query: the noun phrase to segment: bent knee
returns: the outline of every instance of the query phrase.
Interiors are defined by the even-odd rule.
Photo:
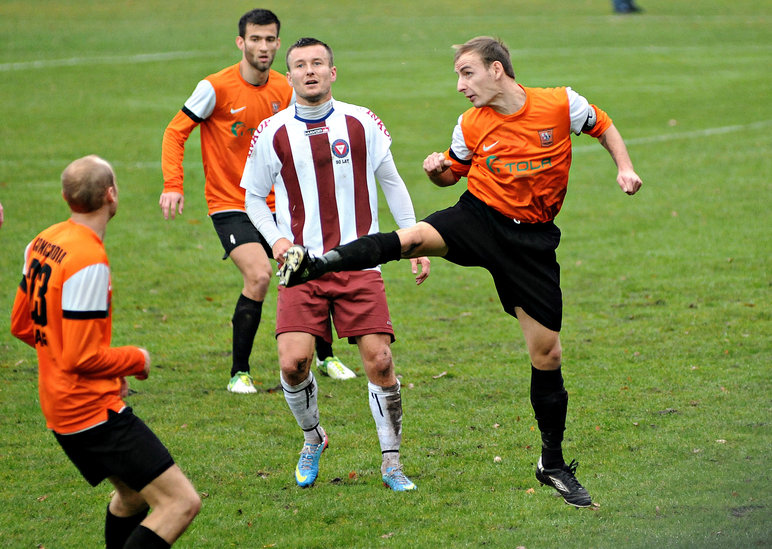
[[[369,372],[378,376],[386,376],[393,371],[393,357],[389,345],[384,345],[384,346],[366,353],[363,357],[363,361],[368,371]]]
[[[559,342],[557,345],[549,347],[538,349],[531,353],[531,359],[534,366],[535,367],[540,370],[554,370],[560,367],[562,362],[562,350]]]
[[[285,381],[291,385],[296,385],[307,379],[312,357],[306,357],[296,356],[283,356],[280,361],[280,368]]]
[[[187,517],[189,522],[193,520],[197,516],[200,511],[202,503],[199,494],[194,490],[191,495],[187,496],[183,504],[183,510],[182,512],[183,516]]]
[[[272,270],[270,268],[263,270],[255,270],[244,274],[244,285],[247,292],[259,298],[258,300],[262,300],[267,292],[272,276]]]

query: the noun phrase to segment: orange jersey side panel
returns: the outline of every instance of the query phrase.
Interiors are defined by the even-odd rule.
[[[254,131],[262,121],[289,106],[292,96],[292,90],[285,77],[276,71],[270,70],[268,82],[262,86],[251,85],[241,77],[238,63],[207,77],[215,90],[216,102],[213,113],[202,121],[196,121],[180,110],[164,131],[162,150],[162,168],[164,176],[164,191],[183,192],[183,172],[182,163],[185,143],[193,129],[200,123],[200,133],[203,164],[206,182],[205,191],[209,214],[230,210],[245,211],[245,190],[239,186]],[[272,192],[268,199],[269,208],[274,209],[274,198]]]
[[[25,260],[25,275],[17,291],[11,318],[11,330],[14,335],[36,348],[38,359],[39,395],[41,406],[48,428],[63,434],[77,432],[107,420],[107,410],[120,411],[125,405],[120,396],[120,378],[141,373],[144,368],[144,354],[136,347],[111,347],[111,286],[109,282],[109,265],[102,242],[92,230],[68,220],[48,228],[35,238],[29,246]],[[105,293],[101,295],[86,291],[68,293],[64,289],[69,280],[90,279],[83,274],[99,270]],[[79,305],[97,303],[104,304],[90,311]],[[63,297],[70,302],[63,305]]]
[[[448,149],[445,154],[453,163],[451,169],[457,179],[466,175],[469,191],[487,204],[509,218],[528,223],[537,223],[551,221],[560,212],[566,192],[571,161],[571,124],[568,99],[565,88],[523,88],[526,92],[526,104],[515,114],[504,116],[488,107],[470,109],[462,115],[460,124],[466,146],[472,153],[471,159],[455,159]],[[593,133],[602,134],[612,123],[604,112],[596,109],[599,116]]]

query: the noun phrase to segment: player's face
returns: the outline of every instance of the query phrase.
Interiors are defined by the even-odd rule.
[[[264,72],[269,70],[280,46],[280,41],[276,24],[273,23],[268,25],[264,25],[246,24],[245,38],[237,37],[237,45],[242,52],[245,60],[258,71]]]
[[[290,85],[294,88],[297,102],[302,105],[318,105],[327,101],[331,98],[331,85],[336,79],[336,67],[331,65],[328,51],[324,46],[316,44],[311,46],[295,48],[290,53],[288,61],[289,71],[287,75]]]
[[[490,67],[486,68],[482,59],[478,54],[472,52],[461,55],[455,65],[455,71],[458,75],[457,90],[468,98],[477,109],[490,104],[498,94],[499,90]]]

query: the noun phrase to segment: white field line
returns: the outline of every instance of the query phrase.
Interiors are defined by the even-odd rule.
[[[625,142],[628,146],[687,139],[697,139],[717,135],[760,129],[772,125],[772,120],[764,120],[747,124],[718,127],[679,133],[665,134],[626,139]],[[138,169],[160,169],[160,161],[119,161],[110,161],[114,166],[119,167]],[[571,147],[574,153],[597,152],[605,151],[605,149],[597,143],[586,144]],[[66,165],[71,159],[49,159],[34,161],[38,165]],[[6,167],[29,164],[29,160],[10,160],[0,158],[0,167]]]
[[[142,63],[191,58],[220,56],[222,52],[202,51],[178,51],[116,56],[75,57],[60,59],[47,59],[22,62],[0,63],[0,72],[9,72],[13,71],[86,65]],[[686,53],[684,52],[702,53],[706,51],[715,51],[717,55],[725,56],[730,50],[747,54],[755,52],[765,52],[772,49],[772,44],[746,44],[734,46],[730,45],[684,46],[675,47],[671,46],[643,45],[635,47],[610,47],[582,48],[584,54],[599,54],[628,55],[634,51],[641,53],[659,54]],[[513,57],[536,56],[576,55],[576,49],[568,48],[532,48],[510,50]],[[353,58],[359,55],[371,58],[373,53],[370,49],[357,52],[353,51],[344,53],[348,57]]]
[[[679,133],[665,134],[626,139],[625,140],[626,145],[637,145],[662,142],[676,140],[699,138],[730,133],[740,132],[748,130],[759,129],[772,125],[772,120],[764,120],[748,124],[718,127]],[[590,152],[605,151],[604,147],[594,144],[576,146],[572,147],[573,152]]]
[[[116,64],[121,65],[131,63],[143,63],[201,57],[211,57],[221,54],[204,51],[179,51],[177,52],[168,52],[141,54],[126,56],[111,56],[77,57],[62,59],[50,59],[0,64],[0,72],[6,72],[24,70],[50,68],[57,68],[65,66],[95,65],[104,64]]]

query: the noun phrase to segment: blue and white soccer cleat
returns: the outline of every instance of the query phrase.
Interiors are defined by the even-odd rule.
[[[295,478],[298,486],[305,488],[313,485],[318,475],[319,469],[319,462],[321,455],[328,445],[328,436],[325,434],[323,442],[318,444],[313,444],[305,443],[301,451],[299,460],[295,470]]]
[[[387,468],[385,474],[383,474],[382,478],[384,485],[395,491],[410,491],[417,490],[417,486],[403,473],[401,464],[400,466]]]

